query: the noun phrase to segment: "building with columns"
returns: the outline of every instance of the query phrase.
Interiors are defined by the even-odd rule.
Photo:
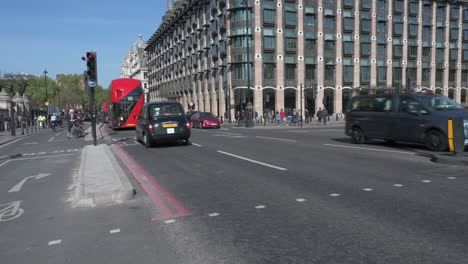
[[[133,47],[129,50],[122,63],[121,67],[121,71],[120,78],[129,78],[141,80],[145,95],[145,102],[149,101],[148,95],[149,91],[148,86],[148,79],[147,58],[145,50],[146,44],[141,34],[138,39],[134,44]]]
[[[418,91],[427,90],[445,95],[466,106],[468,99],[468,0],[245,0],[168,0],[169,7],[160,26],[148,41],[146,46],[149,62],[149,87],[152,101],[168,100],[181,102],[185,108],[193,104],[195,110],[208,111],[220,116],[231,110],[231,116],[249,102],[253,102],[255,110],[260,114],[267,111],[285,109],[308,109],[311,113],[322,107],[326,107],[330,113],[342,113],[351,95],[400,91]]]

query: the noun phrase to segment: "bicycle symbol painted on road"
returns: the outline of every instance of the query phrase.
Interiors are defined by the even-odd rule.
[[[23,201],[13,201],[13,202],[6,204],[0,204],[0,208],[4,207],[6,208],[1,209],[0,212],[0,222],[10,221],[19,217],[24,213],[24,209],[20,208],[21,202]]]

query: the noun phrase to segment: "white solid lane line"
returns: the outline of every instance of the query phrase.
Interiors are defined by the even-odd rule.
[[[244,160],[261,165],[272,168],[279,170],[285,171],[288,169],[280,167],[269,164],[254,160],[240,156],[233,154],[218,150],[217,152],[222,154],[234,157],[240,159]]]
[[[62,240],[55,240],[48,242],[48,244],[49,246],[58,244],[62,243]]]
[[[415,155],[417,154],[413,152],[399,151],[388,150],[371,148],[361,147],[357,147],[344,145],[328,144],[323,144],[324,146],[328,146],[346,148],[357,149],[373,151],[384,152],[395,153],[404,154]]]
[[[192,145],[199,147],[202,147],[202,145],[195,143],[192,142]]]
[[[256,136],[256,138],[267,139],[275,140],[280,141],[294,142],[298,142],[295,140],[286,139],[276,138],[270,137]]]

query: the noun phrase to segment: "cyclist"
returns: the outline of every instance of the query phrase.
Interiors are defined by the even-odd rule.
[[[51,125],[52,130],[55,131],[56,131],[57,121],[58,121],[57,119],[57,115],[54,113],[51,117],[50,119]]]

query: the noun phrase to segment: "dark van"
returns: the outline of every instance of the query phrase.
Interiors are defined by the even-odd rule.
[[[468,146],[468,109],[444,96],[439,94],[415,93],[409,94],[377,94],[353,97],[348,104],[346,112],[346,129],[345,133],[352,138],[352,143],[359,144],[365,143],[369,139],[380,139],[390,141],[397,141],[423,143],[429,149],[435,151],[444,151],[448,148],[447,125],[449,118],[458,117],[463,117],[464,121],[465,145]]]
[[[157,143],[170,142],[176,142],[180,141],[185,145],[189,144],[190,132],[190,124],[187,120],[182,105],[176,102],[151,102],[153,103],[148,103],[143,106],[139,117],[135,117],[139,120],[136,126],[136,137],[137,141],[142,142],[147,148]]]

